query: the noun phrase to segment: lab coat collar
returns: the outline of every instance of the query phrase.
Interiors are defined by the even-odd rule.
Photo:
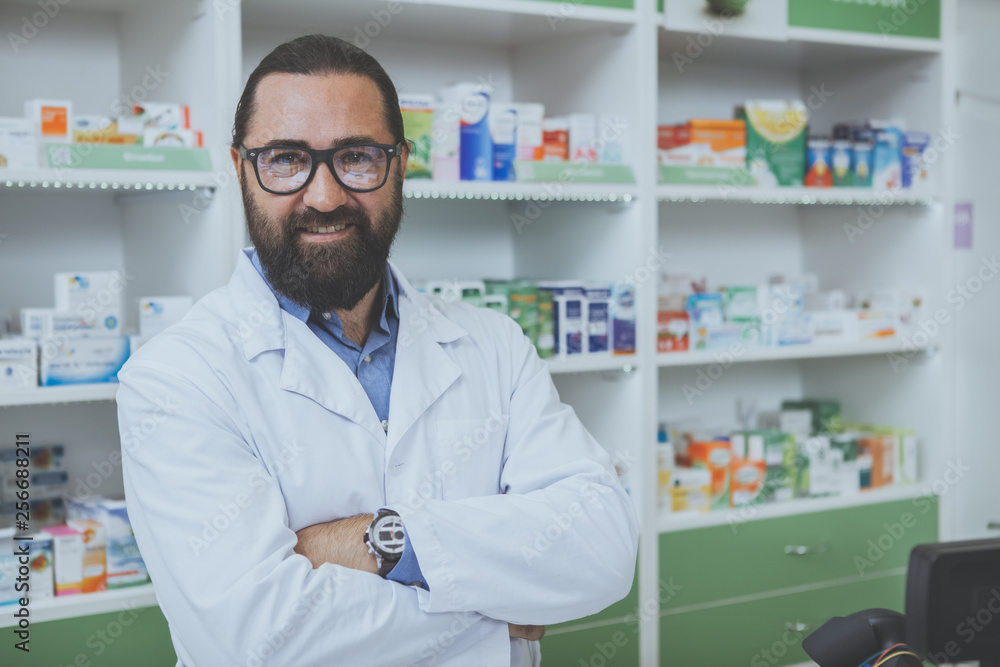
[[[301,394],[363,426],[381,442],[386,437],[376,414],[360,383],[348,367],[328,349],[306,324],[281,309],[274,294],[252,264],[248,250],[243,250],[230,283],[230,290],[238,320],[237,325],[247,361],[268,350],[285,350],[279,387]],[[397,336],[395,365],[390,396],[389,428],[386,454],[412,424],[461,374],[460,368],[441,347],[468,334],[465,329],[450,319],[426,297],[415,290],[391,261],[389,266],[398,284],[400,325]]]

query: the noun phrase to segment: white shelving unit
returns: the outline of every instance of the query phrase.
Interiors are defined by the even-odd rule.
[[[911,351],[898,337],[878,340],[840,343],[797,345],[770,347],[747,348],[742,354],[733,355],[725,350],[704,350],[657,354],[657,366],[664,367],[696,366],[722,363],[725,364],[790,360],[800,360],[830,358],[841,358],[872,355],[884,355],[909,353]],[[926,348],[912,351],[922,353],[933,352],[935,348]]]
[[[905,115],[913,129],[938,130],[952,123],[954,0],[944,0],[944,38],[939,42],[794,28],[783,43],[720,35],[683,75],[674,70],[670,55],[690,34],[668,31],[652,0],[635,0],[634,10],[535,0],[423,0],[402,2],[388,22],[364,32],[384,2],[230,1],[75,0],[17,54],[0,50],[0,71],[14,72],[0,101],[0,116],[21,115],[23,100],[38,97],[72,98],[75,113],[111,114],[113,104],[139,87],[147,66],[171,72],[158,87],[140,91],[147,100],[187,102],[214,160],[211,173],[0,171],[0,268],[0,315],[51,303],[51,273],[66,269],[125,269],[131,276],[125,296],[131,327],[136,296],[187,293],[198,298],[227,282],[247,236],[228,147],[236,101],[250,71],[272,47],[309,31],[356,39],[381,62],[402,92],[433,92],[454,80],[490,81],[498,101],[538,101],[553,115],[576,111],[621,115],[630,128],[622,143],[637,180],[631,185],[406,182],[406,213],[392,258],[410,279],[506,278],[616,280],[632,276],[663,248],[670,252],[668,271],[706,275],[716,284],[757,284],[771,272],[816,272],[824,289],[923,284],[936,308],[954,280],[947,215],[953,202],[946,151],[930,191],[883,193],[866,190],[768,189],[656,184],[656,124],[696,117],[731,117],[732,107],[748,98],[805,98],[811,86],[824,84],[836,94],[812,115],[818,132],[827,132],[834,121]],[[798,500],[759,508],[751,521],[912,498],[953,453],[955,375],[952,332],[946,329],[897,373],[879,357],[903,350],[900,340],[750,350],[693,406],[679,398],[695,367],[717,362],[715,352],[656,354],[656,280],[639,281],[637,354],[550,360],[558,391],[607,449],[634,462],[628,476],[641,522],[638,599],[643,606],[658,598],[660,535],[726,524],[726,512],[688,516],[658,514],[655,433],[659,421],[731,414],[735,398],[754,397],[764,407],[802,396],[839,398],[851,418],[911,426],[920,434],[921,484],[843,498]],[[65,437],[73,477],[82,477],[117,444],[113,398],[118,385],[45,388],[0,397],[4,424],[33,431],[37,442],[64,437],[53,425],[71,413],[74,431]],[[124,597],[155,605],[151,587],[39,603],[34,620],[68,618],[118,609]],[[637,650],[642,666],[660,665],[658,614],[641,621]],[[852,244],[842,228],[876,206],[878,219]],[[0,0],[0,23],[19,26],[28,4]],[[941,535],[954,538],[955,509],[942,498]],[[526,228],[514,224],[515,215],[532,220]]]
[[[33,622],[45,622],[137,608],[148,607],[157,605],[156,595],[151,584],[141,585],[102,592],[41,599],[30,603],[29,610]],[[4,613],[0,618],[0,628],[16,626],[14,615]]]

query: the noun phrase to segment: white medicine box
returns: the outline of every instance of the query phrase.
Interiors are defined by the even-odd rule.
[[[168,296],[164,297],[142,297],[139,301],[139,320],[140,336],[150,337],[159,333],[171,325],[181,320],[193,304],[193,298],[189,296]]]

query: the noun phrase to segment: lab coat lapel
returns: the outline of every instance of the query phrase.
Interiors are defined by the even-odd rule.
[[[416,421],[461,375],[461,368],[442,347],[467,334],[465,330],[450,320],[423,295],[417,292],[390,262],[399,287],[400,321],[397,340],[394,372],[390,395],[390,408],[387,455],[406,432]]]
[[[245,250],[238,257],[237,267],[229,286],[236,317],[235,325],[248,362],[265,351],[284,350],[279,387],[311,399],[320,405],[362,426],[382,444],[385,436],[374,409],[361,384],[340,358],[321,341],[304,323],[281,309],[275,296],[254,267]]]

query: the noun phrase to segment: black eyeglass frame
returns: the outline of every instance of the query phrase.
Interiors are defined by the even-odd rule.
[[[249,149],[241,145],[239,152],[240,157],[251,162],[259,185],[265,192],[278,195],[289,195],[297,193],[308,186],[315,174],[319,164],[325,163],[336,181],[342,187],[352,192],[365,193],[377,190],[384,186],[388,179],[393,158],[401,156],[402,147],[406,141],[394,145],[374,143],[355,144],[320,150],[299,146],[273,145]],[[300,187],[289,191],[277,191],[269,189],[264,185],[260,176],[257,161],[259,154],[264,150],[282,149],[303,151],[310,155],[312,163],[310,172],[307,178]],[[346,185],[339,177],[332,161],[333,154],[343,150],[362,147],[376,147],[384,151],[387,157],[387,163],[383,181],[375,187],[364,189],[359,189]]]

